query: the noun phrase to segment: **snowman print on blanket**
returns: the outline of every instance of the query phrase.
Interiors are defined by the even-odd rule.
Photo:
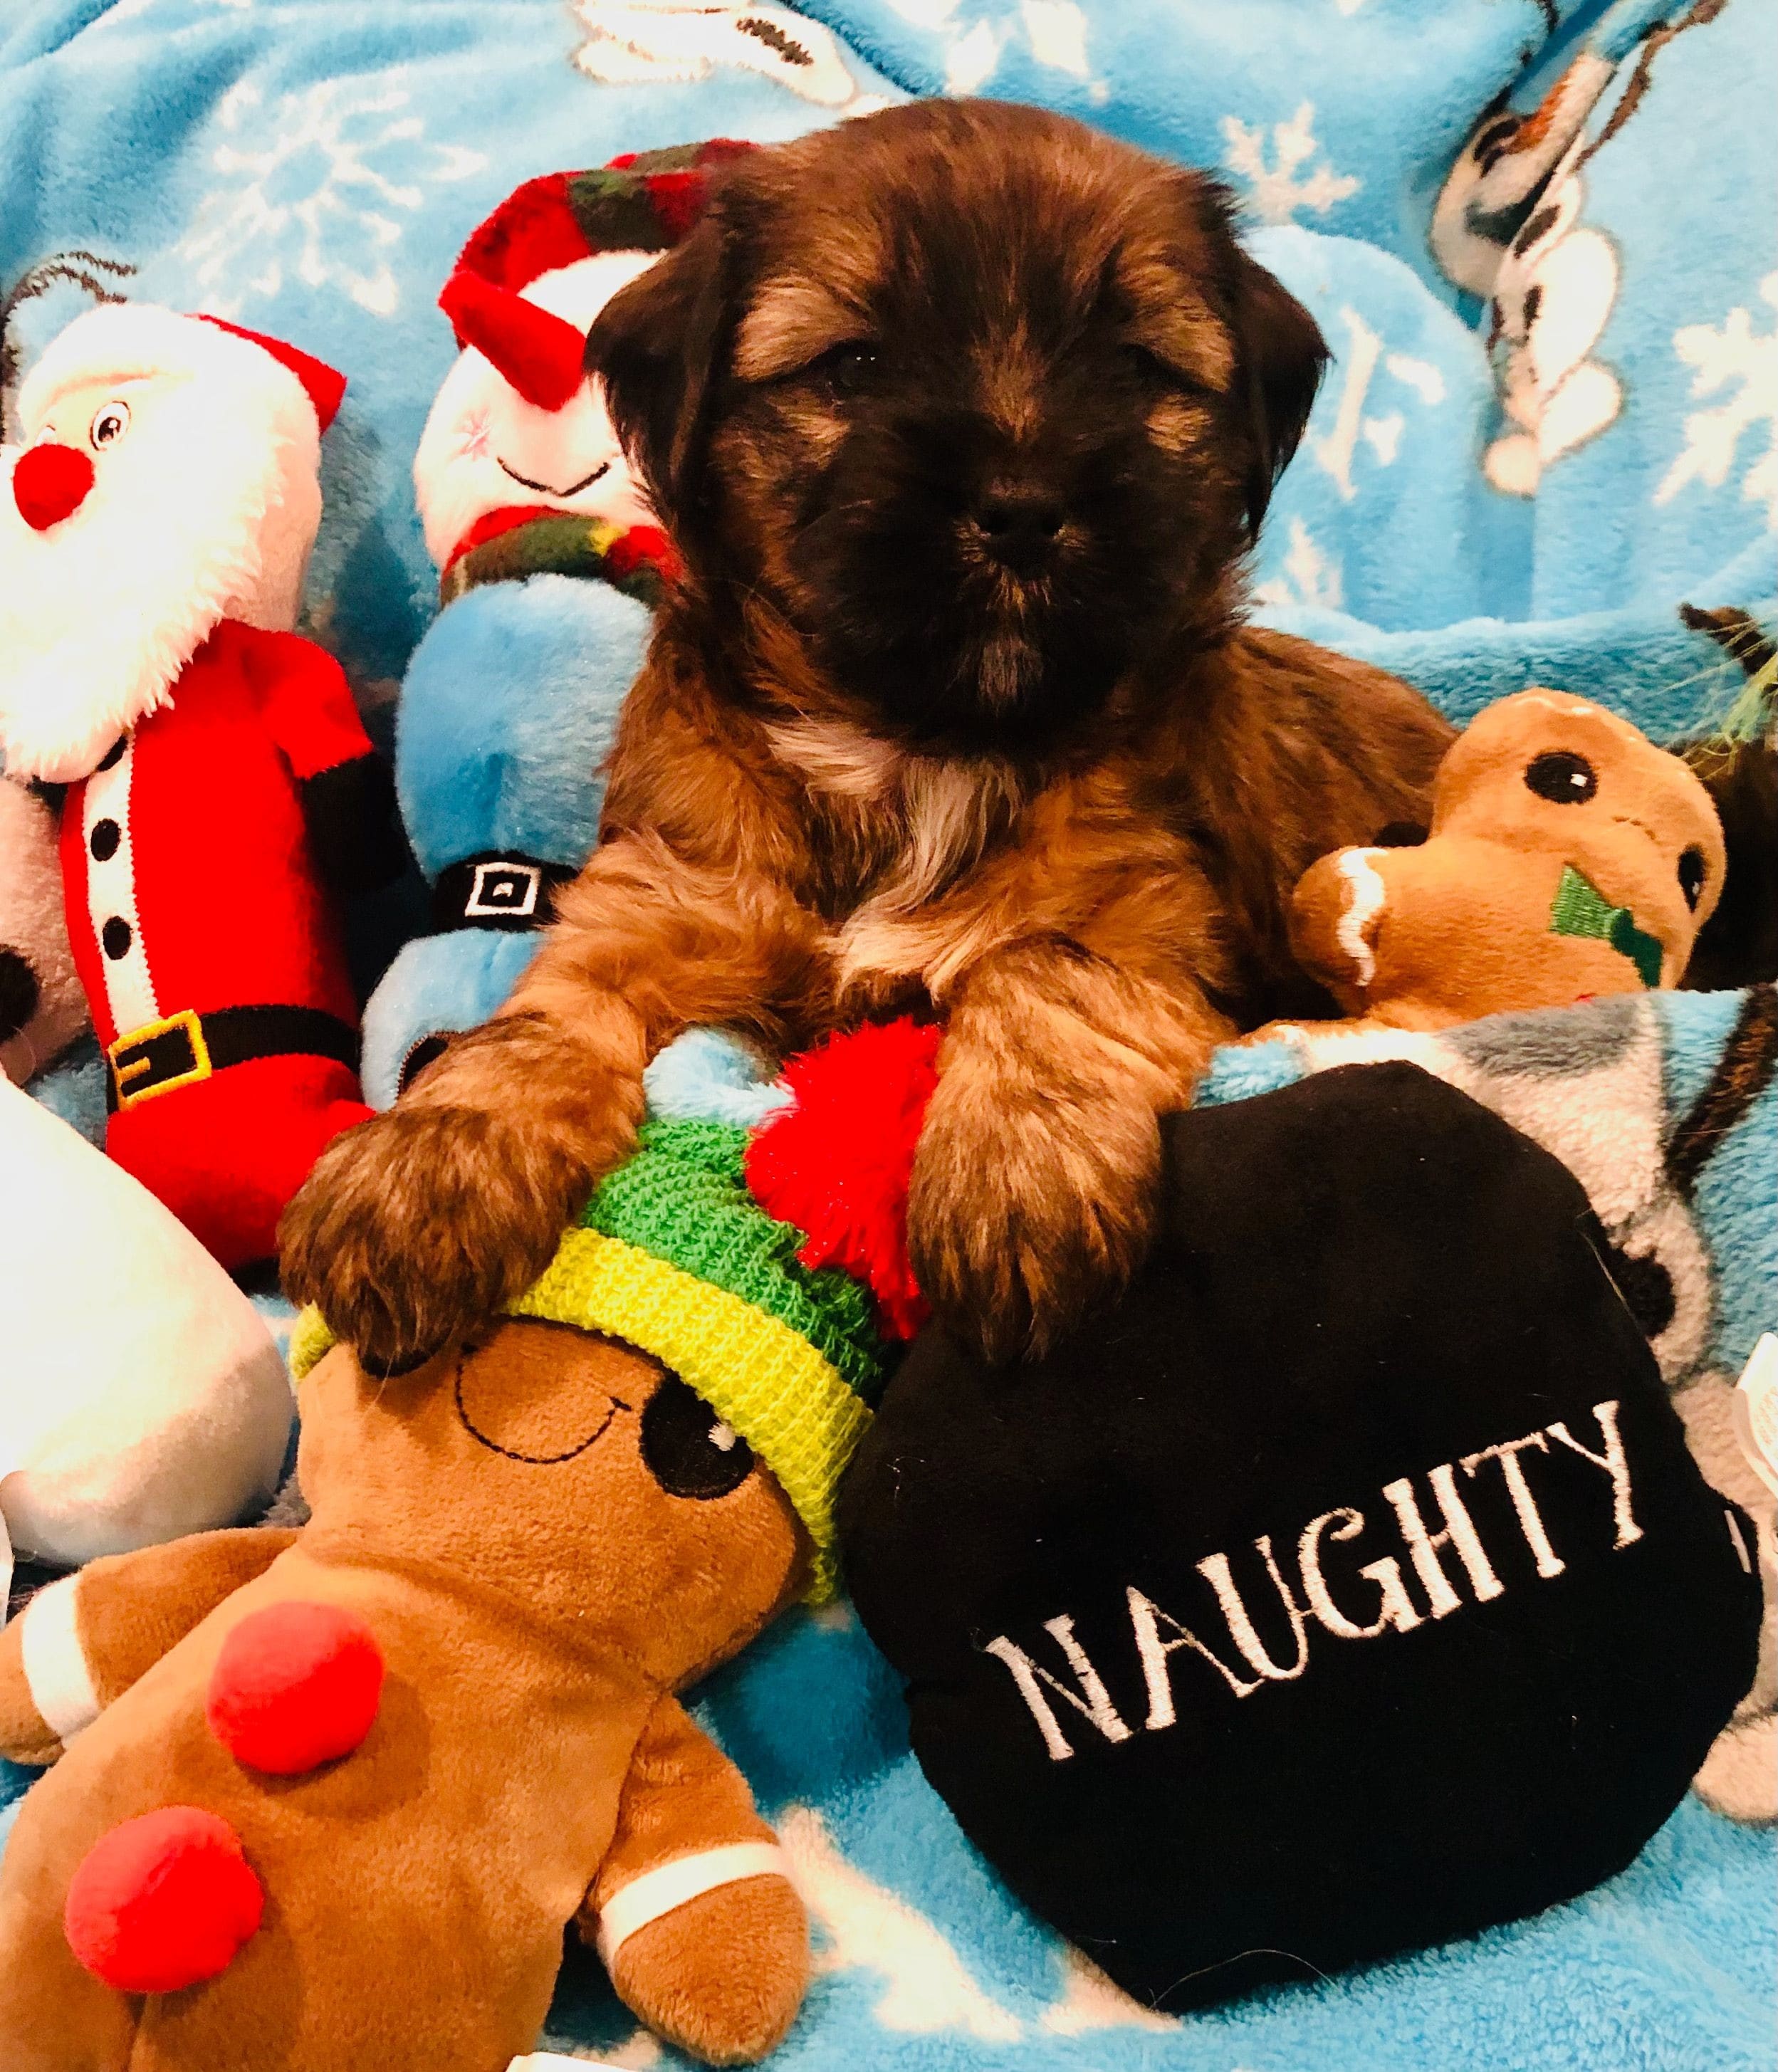
[[[1539,205],[1515,237],[1500,267],[1492,298],[1489,346],[1506,426],[1484,454],[1484,472],[1496,489],[1520,496],[1534,494],[1546,467],[1610,426],[1622,408],[1622,388],[1611,368],[1591,356],[1610,318],[1619,286],[1618,255],[1607,237],[1580,221],[1586,195],[1579,170],[1583,148],[1578,142],[1558,166]]]

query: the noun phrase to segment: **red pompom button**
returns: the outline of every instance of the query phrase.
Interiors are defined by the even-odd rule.
[[[352,1752],[364,1741],[377,1717],[385,1671],[382,1654],[369,1627],[357,1614],[335,1604],[295,1601],[273,1604],[243,1618],[227,1636],[212,1671],[206,1707],[208,1723],[217,1739],[240,1762],[257,1770],[281,1776],[298,1775]]]
[[[67,1940],[79,1963],[105,1984],[125,1993],[166,1993],[201,1983],[222,1973],[261,1924],[263,1891],[231,1826],[213,1814],[191,1807],[170,1807],[140,1816],[111,1830],[88,1850],[71,1880],[63,1915]]]
[[[14,498],[23,519],[35,531],[45,531],[68,517],[79,508],[94,484],[95,470],[92,460],[84,450],[58,443],[47,442],[27,449],[14,464],[12,481]]]

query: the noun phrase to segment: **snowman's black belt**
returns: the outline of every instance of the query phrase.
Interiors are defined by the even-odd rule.
[[[433,889],[431,907],[433,932],[440,933],[470,927],[519,932],[541,928],[552,919],[550,894],[579,874],[576,868],[540,860],[518,852],[490,851],[466,858],[442,871]]]

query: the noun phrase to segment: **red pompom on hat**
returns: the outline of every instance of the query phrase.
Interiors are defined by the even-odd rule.
[[[749,1189],[767,1213],[807,1233],[797,1258],[808,1268],[840,1266],[870,1288],[885,1336],[912,1339],[931,1314],[913,1274],[907,1244],[907,1206],[915,1153],[928,1105],[936,1083],[940,1028],[905,1018],[834,1037],[789,1063],[782,1078],[795,1103],[761,1125],[748,1145],[745,1170]]]
[[[298,1776],[352,1753],[368,1735],[378,1712],[385,1670],[382,1651],[366,1622],[343,1606],[307,1600],[274,1603],[246,1616],[228,1633],[213,1665],[207,1696],[206,1719],[215,1737],[243,1765],[270,1775]]]
[[[196,1807],[177,1805],[146,1814],[109,1831],[87,1852],[70,1881],[64,1910],[64,1932],[72,1952],[85,1970],[121,1993],[167,1993],[220,1975],[261,1925],[265,1895],[234,1830],[219,1816]]]

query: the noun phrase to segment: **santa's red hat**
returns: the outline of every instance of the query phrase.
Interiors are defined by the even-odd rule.
[[[274,430],[318,438],[332,421],[347,387],[346,378],[320,360],[280,340],[206,314],[189,315],[150,305],[119,302],[101,305],[81,314],[52,341],[36,362],[19,393],[19,415],[31,421],[57,393],[80,384],[173,376],[258,397],[266,406]]]

